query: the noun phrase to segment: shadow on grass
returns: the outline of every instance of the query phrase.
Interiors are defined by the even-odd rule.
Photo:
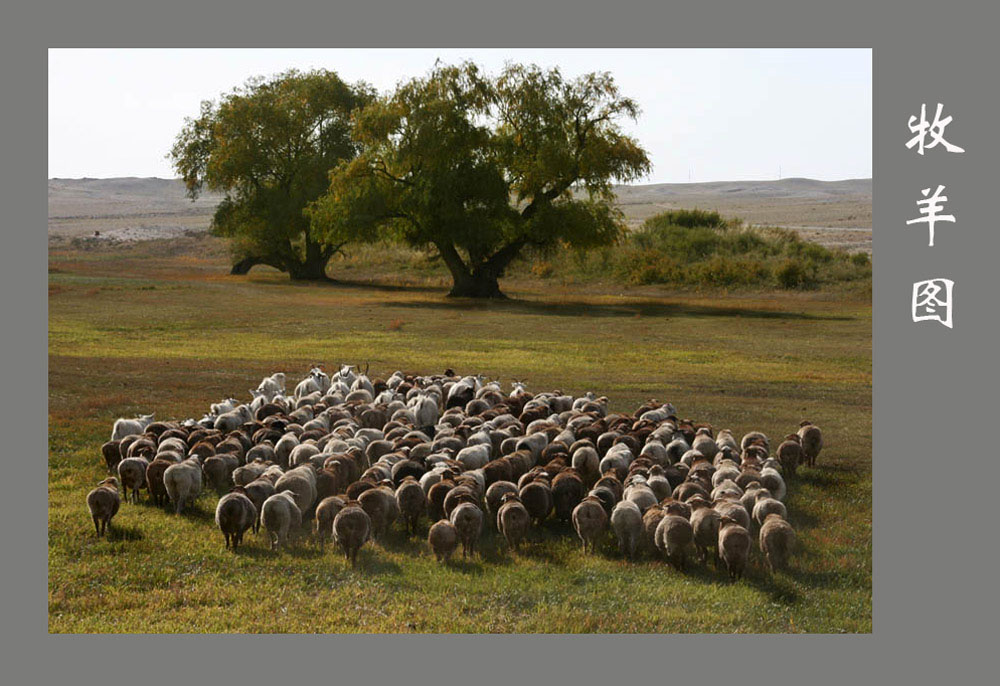
[[[648,300],[631,303],[602,304],[598,303],[569,301],[561,302],[550,302],[512,299],[483,301],[465,298],[451,298],[438,300],[416,301],[385,301],[384,306],[415,309],[468,311],[473,310],[485,310],[523,314],[601,318],[670,317],[720,317],[789,320],[847,321],[854,319],[848,316],[828,315],[819,316],[806,313],[775,310],[705,306]]]
[[[135,526],[115,524],[111,524],[105,531],[105,535],[108,541],[137,541],[145,539],[142,531],[139,527]]]

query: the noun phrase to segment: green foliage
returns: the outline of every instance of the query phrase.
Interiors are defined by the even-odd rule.
[[[169,155],[193,199],[205,188],[226,193],[213,219],[213,232],[232,239],[234,254],[239,258],[251,258],[295,275],[313,278],[322,276],[330,256],[350,236],[334,232],[321,238],[313,233],[303,209],[326,190],[329,170],[340,162],[354,157],[358,149],[351,137],[351,112],[374,97],[368,86],[345,84],[335,73],[319,70],[304,73],[292,70],[269,79],[255,78],[224,96],[218,103],[203,101],[199,117],[187,120]]]
[[[332,173],[329,192],[311,207],[312,225],[325,235],[362,232],[396,238],[418,248],[430,248],[439,253],[455,281],[454,294],[499,296],[497,281],[512,260],[528,247],[543,253],[564,244],[581,248],[611,244],[623,234],[622,216],[614,205],[611,181],[629,182],[647,173],[650,165],[646,152],[619,128],[618,119],[638,116],[637,103],[620,95],[610,74],[594,74],[567,81],[558,70],[509,64],[497,77],[486,76],[471,62],[454,66],[436,65],[429,75],[400,84],[393,94],[374,100],[357,115],[354,136],[364,150],[356,159],[340,163]]]
[[[688,228],[703,227],[713,228],[724,227],[726,223],[718,212],[702,210],[697,209],[681,209],[665,211],[646,221],[647,227],[662,226],[679,226]]]
[[[773,227],[745,227],[737,220],[724,220],[715,212],[675,210],[654,216],[628,235],[616,249],[593,260],[580,254],[564,255],[562,261],[567,270],[581,278],[593,278],[599,273],[610,275],[625,283],[637,285],[664,284],[734,288],[777,286],[786,289],[810,289],[822,284],[870,278],[871,268],[867,256],[848,255],[801,239],[794,231]]]

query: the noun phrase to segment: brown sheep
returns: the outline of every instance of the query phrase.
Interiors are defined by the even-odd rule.
[[[275,493],[274,484],[267,478],[261,477],[244,486],[244,493],[253,503],[258,513],[258,515],[254,523],[253,530],[255,534],[259,532],[261,522],[260,515],[264,502]]]
[[[109,473],[112,474],[117,474],[117,464],[121,461],[122,457],[119,447],[121,441],[110,441],[105,443],[101,447],[101,452]]]
[[[395,492],[396,502],[404,523],[405,528],[408,534],[415,534],[419,520],[426,510],[426,497],[418,481],[412,476],[405,476]]]
[[[155,505],[162,506],[166,504],[168,500],[168,496],[164,482],[163,476],[166,469],[176,462],[166,459],[161,459],[159,456],[147,466],[145,476],[147,487]]]
[[[478,505],[478,498],[475,489],[467,483],[457,485],[448,491],[443,502],[443,507],[444,517],[449,518],[457,505],[464,501],[474,502]]]
[[[224,535],[227,549],[231,548],[235,551],[240,543],[246,530],[252,528],[257,519],[257,510],[253,503],[246,495],[242,487],[235,487],[231,492],[223,496],[218,502],[215,514],[215,521]]]
[[[810,467],[814,467],[817,458],[823,446],[823,439],[821,429],[806,419],[801,423],[798,435],[801,441],[803,457]]]
[[[118,480],[114,477],[108,477],[101,482],[87,495],[87,503],[95,528],[98,537],[103,536],[110,525],[111,520],[118,512],[121,500],[118,488]]]
[[[373,539],[377,540],[383,537],[397,517],[398,509],[394,493],[389,489],[380,486],[368,490],[362,493],[358,500],[359,505],[368,514],[371,524],[371,534]]]
[[[782,470],[787,472],[789,476],[795,476],[797,466],[803,461],[803,453],[800,438],[797,434],[790,434],[785,436],[784,440],[778,447],[775,454],[777,459],[781,466]]]
[[[498,481],[491,484],[486,491],[485,497],[486,513],[494,525],[499,528],[497,517],[502,503],[503,496],[509,493],[517,494],[518,490],[515,484],[509,481]]]
[[[559,472],[552,481],[551,493],[556,517],[560,522],[567,522],[571,517],[575,507],[581,502],[585,494],[584,482],[578,471],[572,468],[566,468]]]
[[[588,495],[572,510],[572,519],[574,528],[582,542],[585,554],[588,549],[593,552],[595,544],[606,530],[608,523],[608,517],[599,499],[595,496]]]
[[[458,543],[458,534],[454,525],[448,519],[441,519],[430,527],[428,535],[428,543],[435,556],[439,562],[447,562],[457,547]]]
[[[534,523],[539,526],[548,516],[552,509],[552,493],[548,482],[541,478],[537,479],[526,484],[519,490],[519,496]]]
[[[686,568],[687,550],[694,538],[693,528],[689,520],[677,513],[681,511],[672,504],[666,508],[666,514],[658,524],[655,534],[656,546],[665,557],[670,565],[681,571]]]
[[[691,498],[688,502],[692,509],[690,520],[693,530],[695,547],[700,555],[702,564],[707,564],[710,547],[715,549],[713,557],[717,564],[718,556],[717,548],[720,514],[712,506],[711,502],[699,495]]]
[[[727,517],[721,517],[718,542],[718,552],[729,574],[731,579],[737,580],[741,578],[747,564],[751,545],[751,539],[748,530],[737,523],[734,519]]]
[[[787,564],[788,557],[794,548],[796,541],[796,533],[789,523],[777,513],[770,513],[766,517],[760,530],[759,539],[759,544],[767,565],[772,574],[785,568]]]
[[[318,543],[322,547],[325,543],[327,539],[333,535],[333,522],[337,514],[342,510],[345,505],[345,500],[338,496],[329,496],[321,500],[315,511],[314,530]]]
[[[145,475],[150,461],[143,457],[125,457],[118,465],[118,476],[125,495],[133,503],[138,503],[138,491],[146,485]]]
[[[462,502],[451,513],[450,520],[456,530],[463,547],[463,557],[467,557],[475,554],[475,548],[482,530],[484,515],[477,505],[471,502]]]
[[[642,514],[643,530],[642,538],[644,546],[650,553],[657,549],[655,534],[659,524],[666,515],[666,511],[662,506],[658,505],[648,509]]]
[[[218,492],[225,492],[233,486],[233,473],[239,465],[239,458],[235,455],[227,453],[219,453],[205,458],[202,468],[206,481]]]
[[[502,534],[509,547],[516,550],[527,534],[530,527],[530,516],[516,492],[508,492],[503,494],[500,506],[497,513],[497,527]]]
[[[371,538],[371,519],[357,501],[348,501],[342,509],[338,512],[333,521],[333,531],[334,537],[352,566],[356,566],[357,554],[363,545]]]

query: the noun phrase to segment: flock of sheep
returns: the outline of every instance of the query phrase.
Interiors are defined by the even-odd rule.
[[[484,528],[491,525],[513,550],[550,517],[572,524],[585,550],[594,550],[611,530],[622,555],[632,559],[642,551],[662,555],[673,567],[684,569],[692,547],[704,565],[710,556],[734,578],[741,578],[750,558],[754,528],[764,563],[772,572],[785,566],[797,536],[786,519],[786,481],[801,463],[814,465],[823,443],[820,429],[807,421],[775,447],[762,432],[748,432],[738,443],[731,431],[677,418],[673,405],[649,401],[631,414],[608,413],[607,398],[589,393],[577,399],[557,391],[532,394],[518,381],[509,392],[479,376],[393,374],[386,379],[375,379],[347,364],[331,377],[316,367],[286,396],[284,374],[277,373],[262,380],[249,404],[230,399],[214,404],[201,420],[155,421],[153,415],[117,420],[102,453],[111,475],[87,496],[87,502],[99,537],[120,508],[119,489],[134,504],[143,488],[158,506],[170,502],[179,515],[207,484],[222,494],[214,516],[228,547],[238,548],[246,531],[264,529],[273,550],[293,543],[309,519],[320,546],[332,537],[352,565],[364,543],[381,538],[398,520],[409,536],[415,534],[424,515],[431,521],[427,544],[437,559],[445,563],[460,545],[464,556],[474,555]]]

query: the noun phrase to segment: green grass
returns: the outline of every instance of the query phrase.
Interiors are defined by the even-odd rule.
[[[241,278],[226,275],[225,253],[195,241],[195,249],[160,252],[155,244],[112,251],[61,251],[50,254],[49,417],[49,629],[53,632],[275,632],[298,631],[353,632],[871,632],[871,308],[869,299],[844,290],[732,294],[675,292],[653,287],[565,286],[517,276],[503,284],[514,300],[498,304],[447,300],[441,287],[408,287],[368,274],[342,286],[295,284],[266,269]],[[217,495],[205,491],[192,511],[178,517],[145,503],[123,505],[107,541],[95,538],[84,496],[104,475],[99,449],[116,417],[148,409],[163,417],[200,416],[209,403],[229,395],[243,396],[264,374],[281,368],[296,377],[314,363],[370,362],[373,375],[397,369],[434,373],[449,367],[576,393],[592,389],[608,395],[614,410],[630,410],[650,397],[675,403],[683,415],[742,433],[754,427],[779,438],[807,417],[822,426],[827,444],[816,469],[804,469],[790,485],[787,505],[801,545],[789,571],[771,580],[757,563],[739,584],[697,564],[684,575],[655,560],[621,561],[609,538],[596,556],[583,555],[569,528],[551,521],[520,553],[511,555],[488,533],[479,558],[442,567],[427,552],[423,536],[408,540],[398,529],[380,545],[366,546],[355,571],[330,547],[272,554],[257,536],[237,555],[227,551],[211,519]]]

